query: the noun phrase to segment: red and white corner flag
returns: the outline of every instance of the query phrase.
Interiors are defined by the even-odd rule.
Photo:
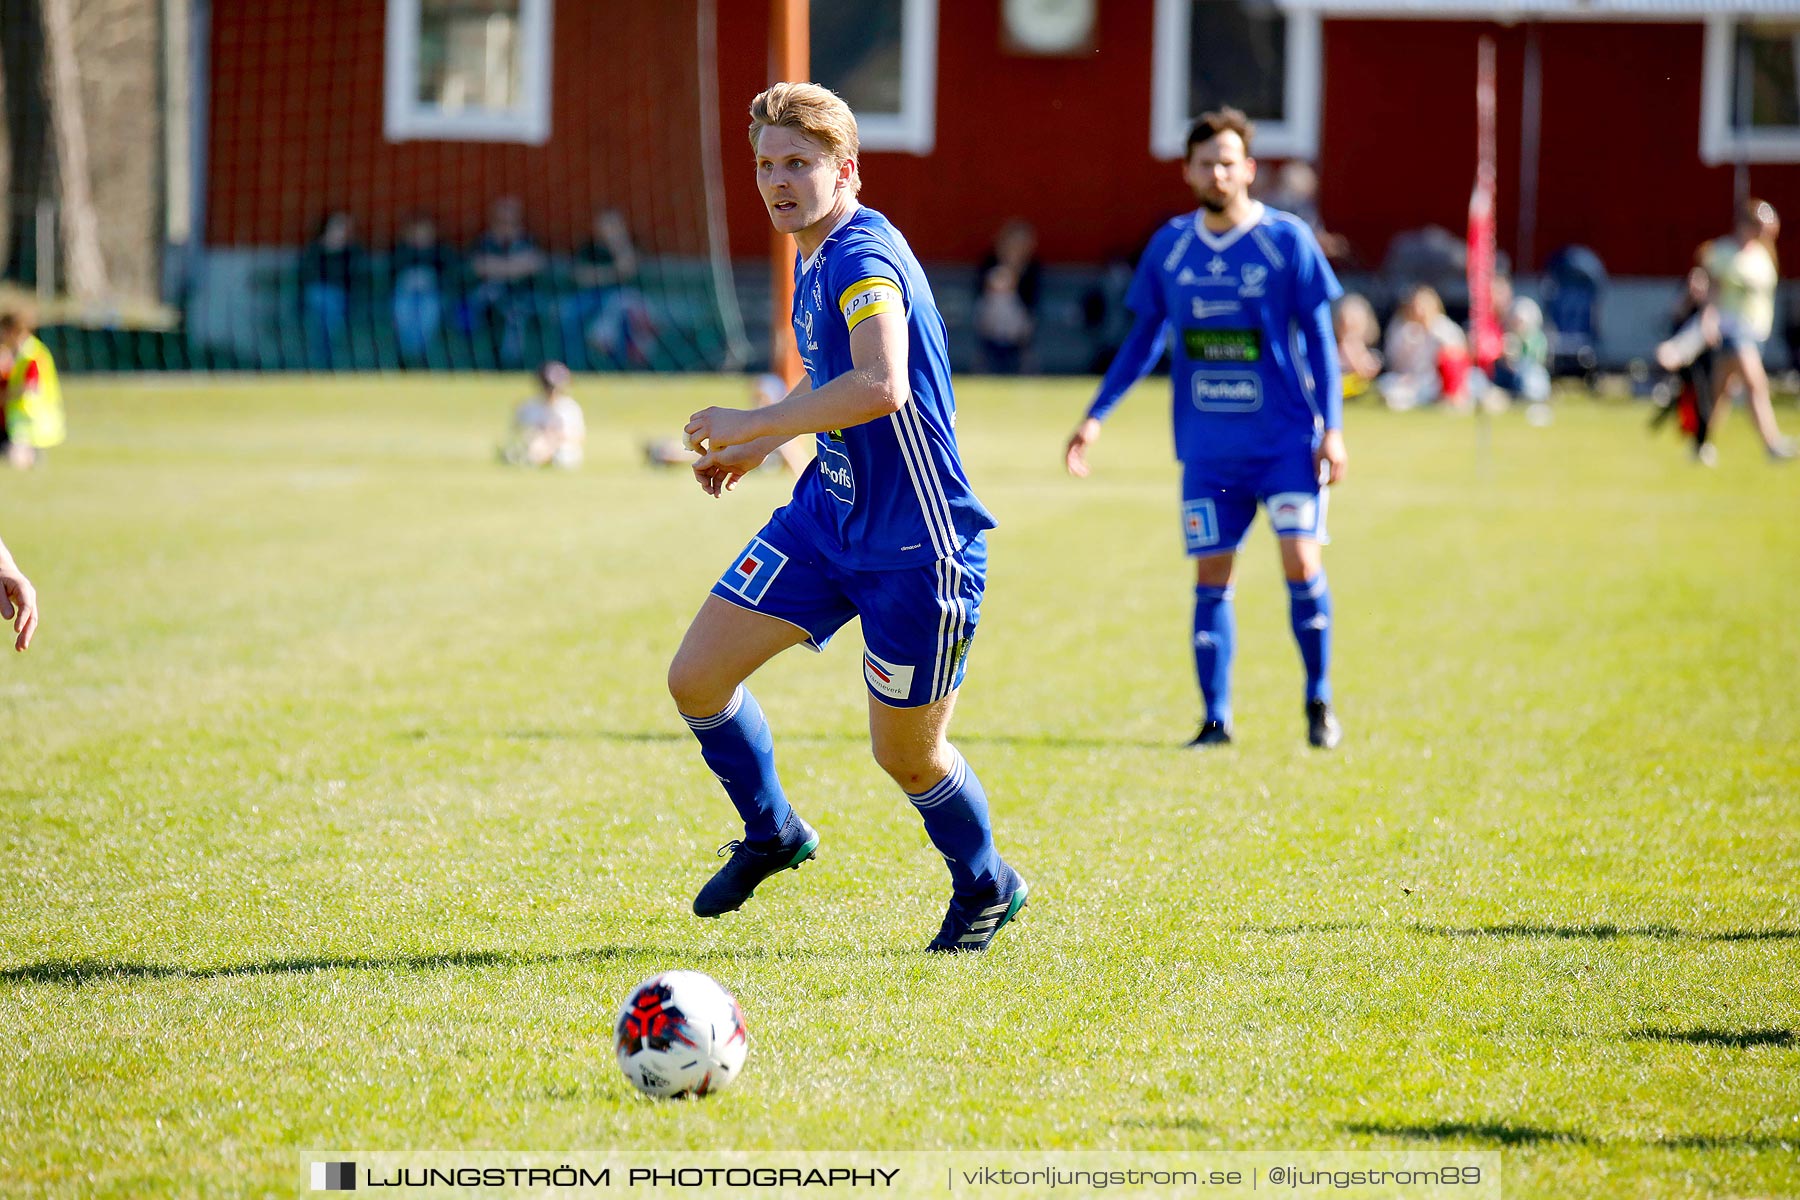
[[[1479,40],[1477,85],[1478,167],[1469,207],[1467,241],[1467,275],[1470,303],[1471,358],[1483,371],[1489,370],[1502,353],[1502,333],[1498,315],[1493,311],[1492,290],[1496,252],[1496,70],[1495,42],[1485,35]]]

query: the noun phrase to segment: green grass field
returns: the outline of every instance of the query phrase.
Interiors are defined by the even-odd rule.
[[[1352,412],[1350,480],[1332,500],[1337,692],[1347,744],[1332,757],[1306,750],[1286,600],[1266,526],[1253,533],[1238,588],[1237,746],[1202,756],[1180,750],[1197,714],[1164,385],[1146,385],[1109,425],[1087,482],[1063,476],[1059,451],[1090,387],[1085,381],[968,382],[959,425],[973,480],[1002,523],[955,738],[988,786],[1000,848],[1033,882],[1031,909],[980,959],[926,960],[949,886],[911,808],[869,758],[855,629],[818,657],[796,650],[756,677],[792,797],[825,838],[818,863],[772,881],[742,913],[703,924],[687,908],[735,823],[664,690],[664,667],[707,587],[788,489],[767,475],[714,502],[685,476],[639,466],[637,442],[745,392],[737,380],[580,381],[594,442],[585,471],[531,475],[494,466],[493,451],[520,380],[72,381],[72,441],[43,473],[0,475],[0,531],[41,591],[44,621],[34,649],[0,666],[0,1195],[295,1194],[300,1148],[1474,1148],[1503,1151],[1508,1196],[1800,1195],[1800,468],[1768,466],[1737,415],[1716,472],[1692,467],[1670,436],[1646,438],[1641,410],[1568,402],[1547,430],[1499,416],[1485,455],[1470,417]],[[630,1091],[612,1060],[611,1018],[632,983],[676,965],[709,971],[737,993],[752,1025],[752,1056],[736,1089],[699,1103],[651,1104]]]

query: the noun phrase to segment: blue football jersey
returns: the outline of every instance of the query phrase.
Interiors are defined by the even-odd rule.
[[[1170,352],[1176,458],[1185,461],[1271,457],[1316,444],[1327,407],[1306,370],[1303,337],[1319,307],[1343,293],[1311,230],[1297,218],[1259,204],[1244,224],[1221,234],[1206,229],[1198,212],[1172,219],[1154,235],[1139,264],[1126,304],[1136,315],[1165,321]]]
[[[909,400],[897,413],[856,426],[817,435],[817,458],[798,480],[792,501],[779,514],[800,524],[825,554],[855,570],[886,570],[924,564],[949,556],[996,522],[974,494],[960,460],[954,429],[955,411],[945,326],[921,267],[900,232],[879,212],[860,206],[827,237],[811,259],[797,263],[793,326],[802,360],[815,389],[853,369],[849,335],[856,324],[880,312],[903,311],[907,322]]]

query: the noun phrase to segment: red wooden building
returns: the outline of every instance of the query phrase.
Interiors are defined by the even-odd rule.
[[[1004,220],[1024,216],[1037,226],[1045,262],[1089,264],[1132,253],[1159,221],[1192,205],[1177,163],[1189,114],[1225,99],[1260,118],[1259,157],[1316,162],[1323,220],[1374,267],[1396,233],[1433,224],[1461,230],[1475,168],[1475,69],[1478,39],[1494,38],[1499,57],[1499,247],[1525,275],[1569,242],[1592,246],[1615,276],[1677,276],[1700,241],[1729,229],[1735,197],[1754,193],[1800,215],[1800,0],[1530,0],[1502,6],[1447,0],[814,0],[813,76],[844,91],[864,123],[866,199],[896,219],[926,261],[974,263]],[[555,250],[583,240],[596,206],[625,209],[649,253],[696,256],[721,243],[751,272],[767,253],[767,225],[751,183],[745,106],[768,78],[768,0],[283,0],[210,0],[202,188],[207,248],[299,246],[322,211],[348,207],[378,244],[407,209],[432,209],[453,239],[473,237],[495,195],[518,194],[537,233]],[[458,46],[442,22],[487,6],[503,32],[508,75],[486,100],[443,66]]]

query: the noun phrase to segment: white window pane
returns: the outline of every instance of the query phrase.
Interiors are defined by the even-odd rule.
[[[840,94],[858,116],[901,113],[903,105],[903,43],[905,0],[817,0],[811,6],[810,33],[814,80]]]
[[[518,108],[523,100],[522,45],[520,35],[520,0],[421,0],[419,15],[418,66],[418,101],[446,112],[473,110],[504,112]]]
[[[1252,119],[1277,122],[1286,118],[1288,17],[1269,0],[1192,0],[1190,21],[1188,117],[1229,105],[1245,111]]]

